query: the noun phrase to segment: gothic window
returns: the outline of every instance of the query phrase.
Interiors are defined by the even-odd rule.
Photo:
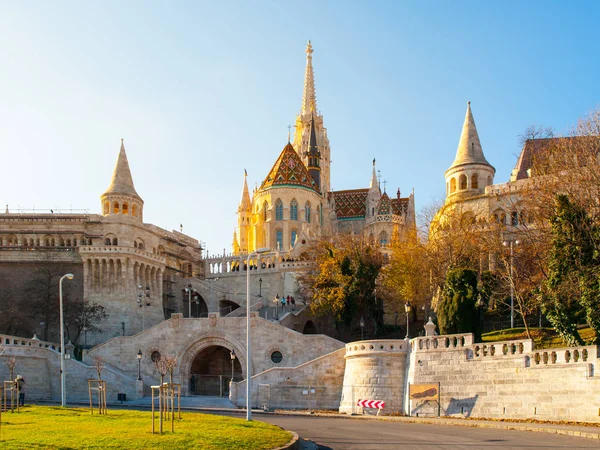
[[[104,215],[108,215],[110,211],[110,203],[107,201],[105,201],[104,204]]]
[[[283,234],[282,230],[277,230],[276,233],[276,244],[277,250],[281,250],[283,246]]]
[[[311,207],[310,202],[307,202],[305,205],[305,214],[306,222],[309,223],[311,222]]]
[[[263,204],[263,221],[267,222],[268,208],[268,203],[265,201]]]
[[[462,174],[459,178],[459,189],[462,190],[467,189],[467,179],[466,175]]]
[[[478,176],[477,174],[473,174],[471,178],[471,188],[474,189],[478,189]]]
[[[456,190],[456,179],[454,178],[453,177],[450,181],[450,192],[451,194],[455,192]]]
[[[290,204],[290,220],[298,220],[298,204],[296,200],[294,199],[293,199]]]
[[[283,220],[283,201],[282,203],[281,199],[277,199],[276,204],[276,220],[279,221]]]
[[[386,247],[388,242],[388,237],[386,232],[382,231],[379,236],[379,242],[382,247]]]
[[[120,208],[119,204],[118,202],[114,202],[113,205],[113,214],[119,214]]]
[[[123,203],[122,208],[122,214],[127,215],[129,214],[128,203]]]
[[[291,233],[291,246],[293,247],[295,244],[297,237],[297,231],[295,230],[294,229]]]

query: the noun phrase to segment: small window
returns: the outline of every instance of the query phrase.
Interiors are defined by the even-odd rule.
[[[282,362],[283,358],[283,356],[281,352],[279,351],[273,351],[271,355],[271,360],[274,364],[278,364]]]
[[[117,246],[118,244],[118,240],[115,236],[112,241],[112,245]]]
[[[111,239],[109,238],[105,238],[105,244],[106,246],[110,246],[111,244]]]
[[[294,229],[291,233],[291,246],[293,247],[295,244],[297,237],[297,233]]]
[[[129,210],[128,203],[123,203],[122,208],[122,214],[127,215],[129,214]]]
[[[107,200],[105,203],[104,201],[104,215],[108,215],[110,211],[110,204]]]
[[[282,203],[281,199],[277,199],[276,204],[276,220],[279,221],[283,220],[283,201]]]
[[[462,190],[468,189],[467,188],[467,178],[464,174],[460,176],[459,181],[459,189]]]
[[[276,241],[277,249],[280,250],[283,248],[283,235],[282,230],[277,230],[276,233]]]
[[[514,211],[511,214],[511,225],[513,226],[517,226],[519,225],[519,221],[518,212]]]
[[[137,217],[137,207],[134,203],[134,205],[132,205],[132,216]]]
[[[113,214],[119,214],[120,210],[120,206],[118,202],[114,202],[113,205]]]
[[[305,215],[306,221],[307,223],[311,223],[311,207],[310,202],[307,202],[305,206]]]
[[[298,220],[298,204],[296,200],[294,199],[293,199],[290,204],[290,220]]]
[[[456,179],[454,178],[453,177],[450,181],[450,192],[451,194],[455,192],[456,190]]]
[[[474,189],[478,189],[478,176],[477,174],[473,174],[471,178],[471,188]]]

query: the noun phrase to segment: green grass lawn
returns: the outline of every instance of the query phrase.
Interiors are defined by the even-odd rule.
[[[537,349],[565,347],[563,340],[555,331],[549,328],[530,328],[531,335],[534,340],[535,348]],[[511,340],[527,339],[525,328],[513,328],[486,333],[482,335],[482,342],[491,342]],[[594,331],[588,327],[579,329],[579,332],[584,341],[591,343],[595,336]]]
[[[284,445],[291,439],[291,433],[272,425],[256,421],[248,422],[242,419],[190,412],[182,412],[182,420],[175,419],[175,433],[170,433],[170,422],[165,423],[163,435],[151,434],[151,413],[146,411],[108,410],[108,415],[91,414],[89,409],[40,406],[26,406],[18,413],[2,412],[0,435],[0,449],[15,449],[180,449],[269,449]],[[156,420],[156,430],[158,430],[158,420]]]

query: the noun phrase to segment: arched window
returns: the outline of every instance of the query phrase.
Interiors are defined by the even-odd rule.
[[[276,246],[277,250],[281,250],[283,246],[283,234],[282,230],[277,230],[276,233]]]
[[[297,237],[297,231],[295,230],[294,229],[291,233],[291,246],[293,247],[295,244]]]
[[[311,223],[311,207],[310,202],[307,202],[305,205],[305,215],[306,221],[307,223]]]
[[[104,215],[108,215],[110,212],[110,203],[107,201],[105,201],[104,204],[104,212],[103,210]]]
[[[518,226],[519,224],[519,215],[517,211],[513,211],[511,214],[511,225],[514,226]]]
[[[388,237],[386,232],[382,231],[379,236],[379,242],[382,247],[386,247],[388,242]]]
[[[277,199],[276,204],[276,220],[279,221],[283,220],[283,201],[282,203],[281,199]]]
[[[115,236],[112,241],[112,245],[117,246],[118,244],[118,240]]]
[[[132,205],[132,215],[133,217],[137,217],[137,205],[133,204],[135,205]]]
[[[454,178],[453,177],[450,181],[450,192],[451,194],[455,192],[456,190],[456,179]]]
[[[467,178],[465,174],[462,174],[459,178],[459,189],[462,190],[467,189]]]
[[[474,189],[478,189],[478,174],[473,174],[471,178],[471,188]]]
[[[120,206],[118,202],[114,202],[113,205],[113,214],[119,214],[120,208]]]
[[[268,204],[266,200],[263,204],[263,221],[265,221],[266,223],[268,216]]]
[[[137,241],[134,241],[134,248],[137,248],[138,246],[138,245]]]
[[[292,200],[290,204],[290,220],[298,220],[298,204],[296,200],[297,199],[292,199]]]
[[[123,203],[122,208],[122,214],[126,215],[130,214],[129,213],[128,203]]]
[[[105,244],[106,246],[110,246],[111,244],[111,239],[109,238],[105,238]]]

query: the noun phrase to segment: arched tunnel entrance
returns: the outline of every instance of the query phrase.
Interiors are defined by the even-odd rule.
[[[238,358],[232,359],[231,353],[229,349],[225,347],[217,345],[213,345],[202,350],[197,354],[191,364],[190,377],[190,392],[192,395],[225,396],[229,395],[229,383],[233,376],[233,381],[240,381],[242,378],[242,368]]]

